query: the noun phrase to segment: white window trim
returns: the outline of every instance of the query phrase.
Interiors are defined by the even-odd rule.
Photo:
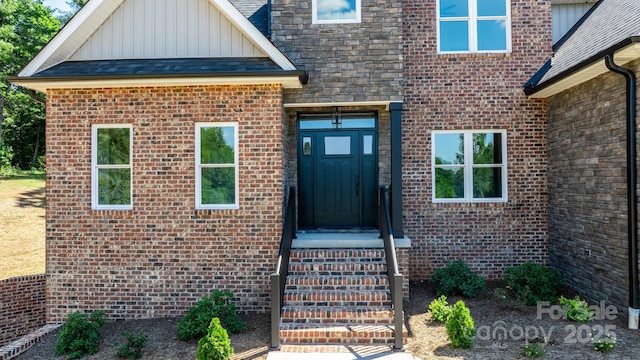
[[[195,183],[196,209],[211,209],[215,210],[224,209],[239,209],[239,200],[240,196],[239,187],[239,144],[238,123],[228,122],[208,122],[206,123],[196,123],[195,132]],[[201,145],[201,140],[200,133],[202,128],[206,128],[210,127],[234,127],[234,165],[223,165],[203,166],[201,163],[201,155],[200,151]],[[235,204],[202,204],[201,171],[203,167],[230,167],[235,166]]]
[[[361,6],[362,0],[356,0],[356,9],[355,7],[356,15],[356,19],[348,19],[326,20],[319,20],[317,17],[317,0],[312,0],[312,24],[333,24],[356,23],[361,23]]]
[[[508,202],[508,186],[507,182],[508,178],[507,155],[507,130],[439,130],[437,131],[432,131],[431,138],[432,147],[431,152],[432,163],[431,167],[432,183],[432,199],[433,203],[485,203]],[[436,157],[435,153],[436,141],[436,134],[464,134],[464,153],[465,165],[454,165],[450,167],[462,167],[464,174],[464,187],[465,191],[464,198],[436,198],[436,178],[435,174],[436,164]],[[498,133],[502,134],[502,162],[501,166],[502,198],[473,198],[473,169],[481,167],[498,167],[497,164],[486,164],[477,165],[473,164],[473,134],[478,134],[481,133]]]
[[[92,202],[92,210],[133,210],[133,166],[132,162],[133,158],[133,126],[130,124],[93,124],[91,131],[91,144],[92,148],[91,153],[91,188],[92,192],[91,196]],[[129,165],[98,165],[97,157],[98,147],[98,136],[97,138],[98,129],[104,129],[107,128],[128,128],[130,131]],[[130,184],[131,184],[129,205],[99,205],[98,188],[98,169],[110,169],[130,169]]]
[[[440,0],[436,0],[437,32],[437,50],[439,54],[455,54],[478,53],[511,53],[512,49],[511,12],[511,1],[507,0],[502,0],[506,2],[506,16],[477,16],[477,0],[468,0],[469,17],[454,17],[440,18]],[[506,50],[485,50],[481,51],[477,49],[478,42],[477,39],[477,20],[506,20]],[[467,21],[469,32],[469,50],[463,51],[441,51],[440,34],[440,29],[441,21]]]

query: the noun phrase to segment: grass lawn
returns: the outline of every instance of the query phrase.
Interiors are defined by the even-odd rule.
[[[0,177],[0,250],[0,279],[18,276],[45,273],[45,185],[44,174],[20,174],[9,177]]]

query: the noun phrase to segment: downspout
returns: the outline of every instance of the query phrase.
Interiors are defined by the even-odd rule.
[[[613,58],[613,53],[605,56],[605,64],[610,71],[623,75],[626,79],[626,87],[627,97],[626,102],[627,122],[627,185],[628,221],[629,283],[629,318],[628,325],[630,329],[638,329],[639,316],[640,312],[638,284],[638,228],[637,223],[638,213],[637,206],[638,206],[636,193],[637,183],[636,158],[637,160],[636,143],[636,79],[635,74],[632,70],[616,65]]]

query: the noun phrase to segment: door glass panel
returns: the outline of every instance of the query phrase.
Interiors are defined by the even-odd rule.
[[[300,121],[300,129],[304,130],[313,129],[330,129],[334,127],[333,122],[329,119],[325,119],[327,120],[308,120]]]
[[[311,137],[303,137],[303,155],[311,155],[312,153],[311,141]]]
[[[365,135],[363,138],[363,154],[366,155],[372,155],[373,153],[373,136],[371,135]]]
[[[341,128],[345,129],[366,128],[375,128],[376,125],[375,120],[375,115],[370,113],[343,113],[340,118]]]
[[[351,136],[328,136],[324,138],[325,140],[325,155],[351,155]]]

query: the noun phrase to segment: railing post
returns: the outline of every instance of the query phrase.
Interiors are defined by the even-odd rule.
[[[394,348],[396,350],[401,350],[403,347],[403,286],[402,284],[403,280],[403,276],[400,274],[394,274],[393,276],[395,285],[393,286],[392,290],[394,293],[393,297],[394,311],[394,324],[395,330],[394,335],[395,339]]]
[[[281,305],[280,284],[280,274],[272,274],[271,277],[271,344],[271,348],[276,349],[280,348],[280,340],[279,329]]]

